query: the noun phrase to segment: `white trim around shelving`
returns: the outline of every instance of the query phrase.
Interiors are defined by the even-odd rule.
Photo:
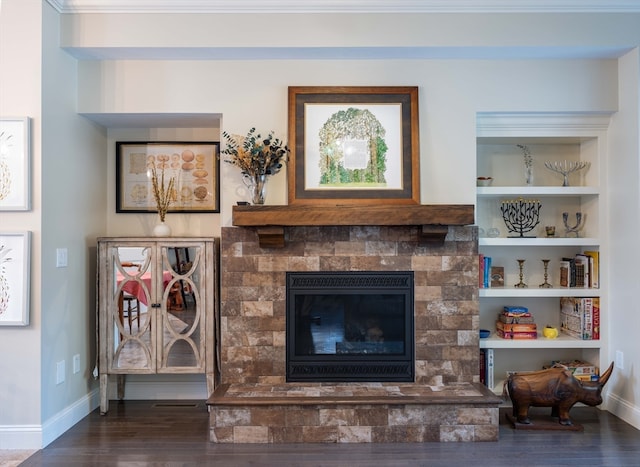
[[[480,339],[480,348],[507,349],[568,349],[575,348],[577,349],[592,348],[596,349],[602,346],[601,340],[580,340],[565,335],[561,335],[554,339],[549,339],[542,337],[535,339],[506,339],[498,337],[494,332],[490,337]]]

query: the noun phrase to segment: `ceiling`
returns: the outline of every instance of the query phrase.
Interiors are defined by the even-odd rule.
[[[345,13],[388,13],[417,12],[430,13],[458,12],[462,13],[521,12],[640,12],[640,0],[46,0],[60,13],[334,13],[338,12]]]

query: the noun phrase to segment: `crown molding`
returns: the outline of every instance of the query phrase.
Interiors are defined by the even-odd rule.
[[[47,0],[58,12],[70,14],[77,13],[527,13],[579,13],[619,13],[640,12],[640,0]]]

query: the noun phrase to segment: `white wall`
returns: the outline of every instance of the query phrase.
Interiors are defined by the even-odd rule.
[[[611,204],[609,234],[611,241],[610,297],[611,317],[609,324],[611,331],[609,353],[614,359],[617,351],[623,352],[623,368],[616,367],[609,385],[610,398],[607,408],[621,418],[640,428],[640,346],[637,332],[640,328],[640,305],[636,296],[638,289],[638,235],[640,225],[640,51],[635,49],[620,59],[619,88],[619,112],[614,116],[611,129],[609,195]]]
[[[41,416],[41,336],[42,326],[40,313],[41,299],[41,266],[40,257],[42,233],[41,228],[42,205],[41,200],[41,74],[42,5],[40,0],[3,0],[0,12],[0,116],[31,117],[32,179],[32,210],[28,212],[0,212],[0,229],[4,231],[32,231],[31,265],[30,324],[26,327],[0,327],[0,364],[0,450],[23,445],[39,445]],[[27,17],[29,21],[17,21]]]

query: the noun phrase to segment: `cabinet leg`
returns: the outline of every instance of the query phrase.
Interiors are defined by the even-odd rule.
[[[101,415],[105,415],[109,410],[108,389],[108,382],[109,374],[101,374],[99,379],[100,387],[100,411]]]
[[[125,375],[123,374],[118,374],[117,377],[117,396],[119,400],[123,400],[124,399],[125,391]]]

